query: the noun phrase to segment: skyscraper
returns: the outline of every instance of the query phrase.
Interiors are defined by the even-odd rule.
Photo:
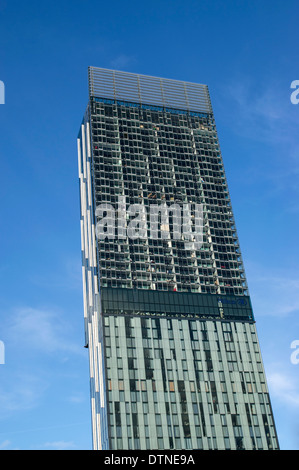
[[[82,263],[86,346],[89,350],[93,448],[101,449],[278,449],[278,442],[249,293],[218,140],[208,88],[204,85],[89,67],[89,100],[78,137],[78,155],[81,209]],[[151,218],[153,209],[158,218]]]

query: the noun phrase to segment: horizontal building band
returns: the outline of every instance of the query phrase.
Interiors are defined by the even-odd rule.
[[[207,117],[212,116],[212,114],[207,112],[203,112],[189,111],[183,109],[179,109],[148,104],[125,101],[110,99],[103,97],[94,97],[92,96],[90,100],[94,102],[102,103],[111,105],[112,104],[120,106],[138,108],[146,110],[154,111],[159,112],[166,112],[174,114],[189,114],[190,116]]]
[[[206,318],[212,318],[231,319],[247,321],[254,321],[250,298],[249,296],[234,296],[181,292],[144,290],[138,289],[112,288],[105,288],[101,287],[101,300],[103,313],[120,312],[125,312],[134,314],[138,313],[152,315],[150,314],[169,316],[190,316]]]

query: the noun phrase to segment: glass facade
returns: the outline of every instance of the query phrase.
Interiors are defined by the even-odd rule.
[[[89,349],[93,440],[94,449],[278,449],[278,443],[249,294],[207,86],[93,68],[89,68],[90,100],[78,135],[78,158],[80,186],[83,290],[86,345]],[[98,208],[103,202],[114,208],[117,216],[130,205],[141,205],[147,210],[154,204],[178,205],[199,204],[202,208],[202,242],[199,249],[191,238],[187,250],[184,238],[176,239],[173,234],[177,214],[171,213],[160,237],[152,238],[146,212],[143,236],[133,239],[127,230],[129,223],[127,212],[121,226],[113,223],[113,233],[101,238],[97,236]]]
[[[101,297],[103,314],[110,313],[114,314],[122,312],[128,314],[163,316],[168,316],[182,318],[203,318],[224,319],[253,320],[253,315],[249,296],[218,296],[207,294],[180,293],[174,292],[152,291],[130,289],[108,288],[103,288]]]
[[[247,322],[230,322],[191,320],[167,318],[143,318],[116,314],[104,316],[106,366],[108,395],[108,417],[111,449],[275,449],[277,444],[269,397],[254,325]]]

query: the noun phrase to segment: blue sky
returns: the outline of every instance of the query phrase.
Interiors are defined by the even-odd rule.
[[[291,363],[291,342],[299,339],[299,255],[298,251],[299,207],[299,106],[290,103],[291,81],[299,79],[298,60],[298,2],[291,0],[258,1],[182,0],[123,1],[65,0],[54,2],[0,0],[0,78],[5,84],[5,105],[0,105],[0,163],[1,185],[0,340],[5,344],[5,364],[0,364],[0,449],[91,449],[88,357],[84,346],[76,137],[87,102],[87,69],[89,65],[208,84],[210,91],[262,351],[280,443],[282,449],[299,449],[299,365]]]

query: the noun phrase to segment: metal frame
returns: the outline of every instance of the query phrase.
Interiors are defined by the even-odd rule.
[[[89,96],[134,102],[141,104],[150,104],[167,108],[181,109],[189,111],[194,111],[208,113],[212,113],[212,108],[208,89],[207,85],[149,76],[94,67],[88,67],[89,83]]]

